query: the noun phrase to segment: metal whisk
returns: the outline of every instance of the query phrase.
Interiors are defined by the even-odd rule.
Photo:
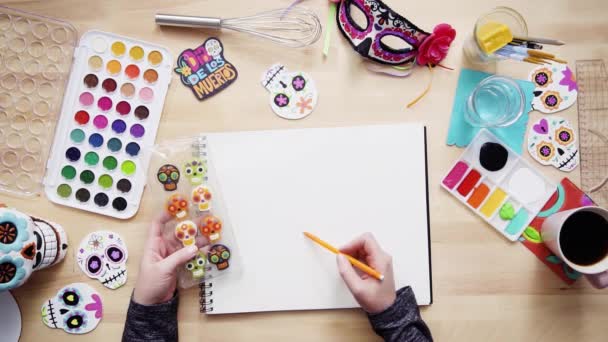
[[[188,16],[165,14],[156,14],[155,22],[159,25],[218,29],[228,29],[240,32],[244,32],[256,36],[268,39],[276,43],[291,47],[303,47],[312,44],[318,40],[321,34],[321,24],[316,14],[308,9],[295,6],[289,9],[282,8],[256,14],[251,16],[225,19],[213,17]]]

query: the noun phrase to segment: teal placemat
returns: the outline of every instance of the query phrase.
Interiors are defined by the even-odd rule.
[[[455,145],[459,147],[466,147],[472,140],[480,129],[472,126],[464,119],[467,98],[472,92],[476,85],[486,78],[493,75],[483,72],[464,68],[461,72],[459,78],[451,116],[450,125],[447,138],[447,145]],[[489,130],[497,136],[518,154],[522,153],[524,139],[527,127],[528,115],[531,109],[531,105],[533,97],[534,85],[531,81],[516,80],[524,92],[526,97],[524,111],[520,119],[511,126],[499,128],[490,128]]]

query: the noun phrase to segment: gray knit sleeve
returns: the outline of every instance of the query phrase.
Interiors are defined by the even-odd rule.
[[[165,303],[153,305],[142,305],[135,302],[131,299],[124,328],[122,340],[124,342],[152,341],[157,342],[178,341],[178,335],[177,314],[178,304],[177,291],[171,300]]]

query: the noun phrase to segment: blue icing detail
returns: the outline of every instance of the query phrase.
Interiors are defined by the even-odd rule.
[[[4,283],[0,283],[0,291],[9,290],[18,287],[25,276],[25,270],[23,267],[24,262],[22,258],[14,259],[10,255],[6,255],[0,258],[0,265],[5,264],[12,264],[16,267],[16,272],[13,278],[9,281]]]
[[[23,218],[17,217],[13,212],[9,211],[5,211],[0,217],[0,225],[4,225],[10,223],[15,226],[17,232],[17,236],[13,242],[8,244],[0,243],[0,250],[3,254],[7,254],[11,251],[19,252],[23,247],[23,243],[28,240],[29,234],[27,227],[27,221]]]
[[[514,235],[520,232],[525,226],[527,222],[528,216],[529,216],[527,211],[523,208],[519,210],[519,211],[506,228],[505,232],[510,235]]]
[[[545,218],[548,217],[553,214],[558,212],[562,207],[565,201],[565,191],[562,185],[563,184],[558,184],[557,189],[558,194],[557,197],[555,204],[550,208],[544,211],[540,212],[537,216],[541,218]]]

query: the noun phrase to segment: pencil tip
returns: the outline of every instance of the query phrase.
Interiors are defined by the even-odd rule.
[[[384,279],[384,275],[380,275],[380,281],[383,281]]]

